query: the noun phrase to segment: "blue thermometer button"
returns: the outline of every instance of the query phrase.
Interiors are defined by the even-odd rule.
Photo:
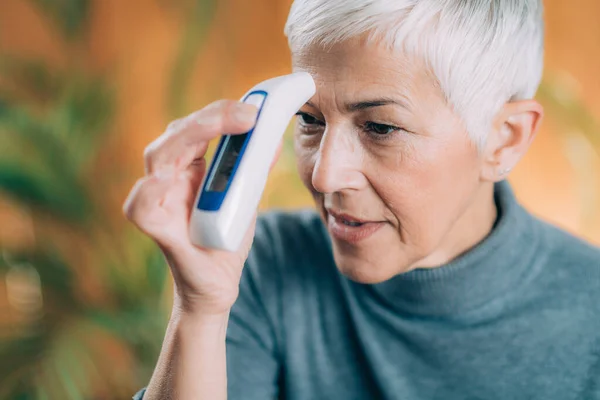
[[[198,208],[207,211],[215,211],[219,210],[224,200],[232,180],[236,172],[248,142],[254,130],[254,128],[245,134],[237,135],[227,135],[222,138],[220,142],[214,159],[211,166],[198,203]],[[267,93],[263,91],[250,93],[242,102],[256,106],[259,110],[259,114],[266,99]]]

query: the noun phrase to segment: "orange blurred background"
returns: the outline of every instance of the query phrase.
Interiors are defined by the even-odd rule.
[[[111,160],[117,157],[139,175],[143,173],[142,156],[144,147],[161,133],[170,120],[182,115],[170,115],[166,102],[170,75],[185,29],[185,19],[180,8],[166,1],[152,0],[118,1],[93,1],[89,26],[89,38],[81,52],[81,61],[85,68],[107,74],[118,91],[118,111],[113,129],[117,143],[109,151]],[[204,42],[189,67],[193,70],[187,89],[185,113],[195,110],[218,98],[237,98],[256,82],[291,71],[287,42],[282,32],[291,0],[222,0],[217,2],[212,21],[206,28]],[[565,151],[565,141],[554,131],[564,129],[550,112],[546,118],[541,132],[528,155],[510,177],[520,199],[531,211],[600,243],[600,230],[597,215],[592,224],[582,210],[583,183]],[[557,80],[581,100],[593,115],[600,116],[600,26],[600,2],[593,0],[578,0],[572,2],[545,0],[547,28],[546,51],[546,77]],[[54,65],[65,66],[67,61],[62,40],[56,35],[47,19],[27,1],[7,0],[0,3],[0,52],[5,53],[39,57]],[[264,205],[291,207],[310,205],[310,199],[306,194],[294,191],[293,196],[271,200],[268,195],[278,186],[273,178]],[[19,224],[18,218],[0,228],[2,242],[17,240],[14,226]],[[596,177],[600,167],[596,158],[587,166]],[[129,180],[121,190],[123,197],[133,180]],[[12,214],[3,212],[3,221]]]
[[[145,146],[162,132],[168,122],[220,98],[238,98],[256,82],[290,72],[290,60],[283,28],[292,0],[230,0],[208,1],[186,0],[102,0],[79,2],[89,4],[83,26],[71,40],[61,33],[52,14],[52,1],[34,0],[2,0],[0,4],[0,58],[34,59],[53,70],[101,77],[114,95],[114,112],[102,141],[95,150],[93,163],[83,177],[101,204],[111,229],[133,240],[143,253],[151,247],[124,223],[120,210],[121,204],[136,179],[143,174],[142,154]],[[545,0],[547,28],[546,43],[546,74],[540,97],[548,112],[542,130],[529,153],[510,177],[518,198],[532,212],[600,245],[600,133],[596,122],[600,117],[600,2],[596,0]],[[78,292],[82,303],[110,309],[112,315],[118,315],[120,303],[111,303],[111,284],[106,284],[94,257],[100,246],[96,238],[84,242],[75,228],[22,205],[18,198],[0,194],[0,245],[2,249],[25,251],[37,247],[44,236],[55,237],[70,266],[75,264]],[[116,398],[143,384],[151,372],[153,356],[159,348],[163,331],[151,338],[153,349],[142,367],[129,337],[99,330],[81,346],[101,347],[112,358],[101,362],[90,355],[93,364],[109,363],[95,378],[73,378],[75,389],[69,387],[69,378],[53,385],[44,380],[44,369],[34,362],[10,382],[11,387],[39,385],[32,398],[43,394],[50,398]],[[292,208],[310,206],[312,201],[298,180],[288,134],[288,146],[269,181],[262,206]],[[24,327],[41,317],[23,317],[11,302],[7,284],[0,282],[0,310],[7,318],[0,317],[6,343],[25,334]],[[38,267],[41,283],[21,275],[22,291],[28,293],[40,285],[41,294],[46,293],[44,278]],[[170,299],[168,285],[157,295],[164,306],[158,326],[165,320]],[[128,274],[120,285],[127,285],[140,277],[131,263],[121,269]],[[101,390],[102,374],[112,369],[109,381],[112,392]],[[0,86],[10,84],[8,76],[1,76]],[[117,260],[137,259],[135,255],[128,254]],[[4,393],[0,388],[0,395],[13,396],[8,388]],[[51,98],[38,112],[45,113]],[[127,372],[127,368],[143,371],[138,373]]]

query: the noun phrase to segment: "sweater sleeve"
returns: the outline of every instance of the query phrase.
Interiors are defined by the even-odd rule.
[[[279,348],[276,332],[275,310],[278,302],[276,283],[276,268],[272,268],[275,261],[273,254],[273,242],[264,217],[258,220],[254,243],[241,278],[239,296],[231,311],[226,339],[228,387],[228,400],[256,400],[277,399],[279,390],[278,385],[280,366]]]

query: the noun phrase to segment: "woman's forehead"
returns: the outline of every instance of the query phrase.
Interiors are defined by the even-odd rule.
[[[436,89],[435,81],[419,59],[381,46],[354,41],[347,41],[326,49],[318,46],[314,46],[293,54],[292,58],[294,71],[302,71],[309,72],[315,79],[320,97],[332,92],[337,96],[345,96],[356,97],[359,93],[361,98],[379,98],[384,97],[403,98],[405,102],[412,102],[423,96],[430,97]]]
[[[364,43],[355,39],[342,42],[327,48],[316,45],[305,48],[292,54],[292,60],[295,68],[313,69],[318,73],[325,73],[362,74],[367,71],[377,75],[407,77],[418,71],[418,58],[406,56],[403,52],[391,50],[381,45]]]

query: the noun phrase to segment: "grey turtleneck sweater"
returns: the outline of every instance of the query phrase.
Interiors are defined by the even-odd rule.
[[[448,264],[435,269],[415,270],[380,284],[361,284],[350,281],[339,273],[335,266],[327,233],[315,212],[271,213],[261,216],[254,245],[242,278],[240,296],[231,313],[227,344],[229,400],[301,399],[354,400],[388,399],[409,400],[504,400],[537,399],[543,400],[600,399],[600,250],[535,218],[518,205],[508,184],[496,185],[496,200],[500,217],[491,234],[475,248]]]

